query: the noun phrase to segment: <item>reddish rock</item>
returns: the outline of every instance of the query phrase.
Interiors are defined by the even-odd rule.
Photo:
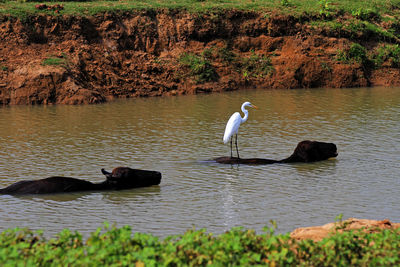
[[[39,4],[35,5],[35,8],[39,10],[43,10],[48,8],[49,7],[45,4]]]
[[[296,229],[289,235],[294,239],[300,240],[305,239],[311,239],[315,241],[320,241],[331,234],[345,231],[362,229],[367,232],[371,233],[379,231],[383,229],[395,229],[400,228],[400,223],[393,223],[386,219],[381,221],[377,220],[360,219],[350,218],[341,222],[329,223],[322,226],[318,226],[299,228]]]
[[[42,4],[38,4],[34,6],[36,7],[34,8],[41,10],[52,10],[56,12],[57,13],[59,13],[59,11],[64,9],[64,7],[62,5],[58,4],[50,5]]]

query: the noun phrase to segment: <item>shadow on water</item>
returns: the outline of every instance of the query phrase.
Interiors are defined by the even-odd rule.
[[[291,163],[286,165],[289,166],[296,170],[298,174],[303,175],[311,175],[315,174],[323,176],[326,175],[333,175],[336,173],[337,159],[334,158],[323,161],[308,163]]]
[[[137,188],[125,190],[94,191],[77,192],[59,193],[53,194],[19,195],[6,195],[10,197],[18,198],[22,200],[34,201],[39,200],[49,200],[55,202],[65,202],[78,201],[94,195],[100,195],[101,199],[117,203],[129,199],[133,200],[138,199],[145,199],[155,194],[159,194],[161,190],[160,186],[154,186],[142,188]]]
[[[336,166],[337,160],[336,158],[331,158],[321,161],[316,162],[302,163],[279,163],[257,164],[246,164],[240,163],[222,164],[215,161],[214,159],[202,160],[197,161],[197,163],[201,164],[224,167],[228,166],[232,169],[240,170],[239,169],[240,166],[250,166],[254,167],[267,168],[271,166],[281,166],[284,168],[290,167],[295,169],[300,174],[309,174],[315,172],[319,173],[324,172],[332,172],[329,174],[334,174],[334,167]]]

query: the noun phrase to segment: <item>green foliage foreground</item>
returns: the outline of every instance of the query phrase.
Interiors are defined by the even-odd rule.
[[[347,266],[351,265],[372,266],[391,266],[400,264],[400,229],[394,231],[386,230],[368,234],[361,231],[352,231],[334,235],[319,242],[308,240],[298,241],[290,239],[289,234],[275,234],[273,229],[265,228],[263,234],[257,234],[252,230],[246,230],[242,228],[234,228],[221,235],[214,235],[203,230],[189,230],[184,235],[171,236],[162,240],[150,234],[132,233],[130,226],[119,228],[108,228],[104,230],[98,229],[84,242],[81,233],[64,230],[52,239],[46,240],[40,232],[35,232],[25,229],[18,229],[8,230],[0,234],[0,266],[158,266],[201,266],[205,265],[220,266],[240,266],[259,265],[282,266]]]

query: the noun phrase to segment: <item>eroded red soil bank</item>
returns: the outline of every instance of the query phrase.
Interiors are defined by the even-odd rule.
[[[385,85],[383,86],[400,86],[399,69],[386,66],[368,71],[358,63],[344,63],[336,60],[337,51],[347,49],[353,41],[318,30],[313,29],[305,23],[307,17],[301,19],[288,16],[272,15],[268,17],[254,12],[231,11],[218,15],[205,15],[193,14],[182,11],[161,10],[157,11],[142,11],[120,14],[104,14],[91,17],[57,16],[44,15],[32,17],[24,21],[8,17],[0,18],[0,104],[66,104],[97,103],[120,97],[155,96],[227,91],[245,87],[283,88],[346,87]],[[208,61],[213,71],[211,81],[202,81],[190,74],[191,70],[180,59],[184,53],[193,53]],[[270,59],[271,69],[254,72],[255,65],[246,66],[247,59],[261,62]],[[239,59],[246,59],[239,64],[234,62]]]

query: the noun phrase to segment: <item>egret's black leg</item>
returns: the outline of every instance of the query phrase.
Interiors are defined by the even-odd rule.
[[[233,136],[232,136],[230,141],[230,145],[231,157],[231,159],[233,155],[232,154],[232,142]]]
[[[239,160],[240,158],[238,149],[237,140],[237,134],[235,135],[236,139],[235,137],[235,143],[237,152],[237,156]]]

